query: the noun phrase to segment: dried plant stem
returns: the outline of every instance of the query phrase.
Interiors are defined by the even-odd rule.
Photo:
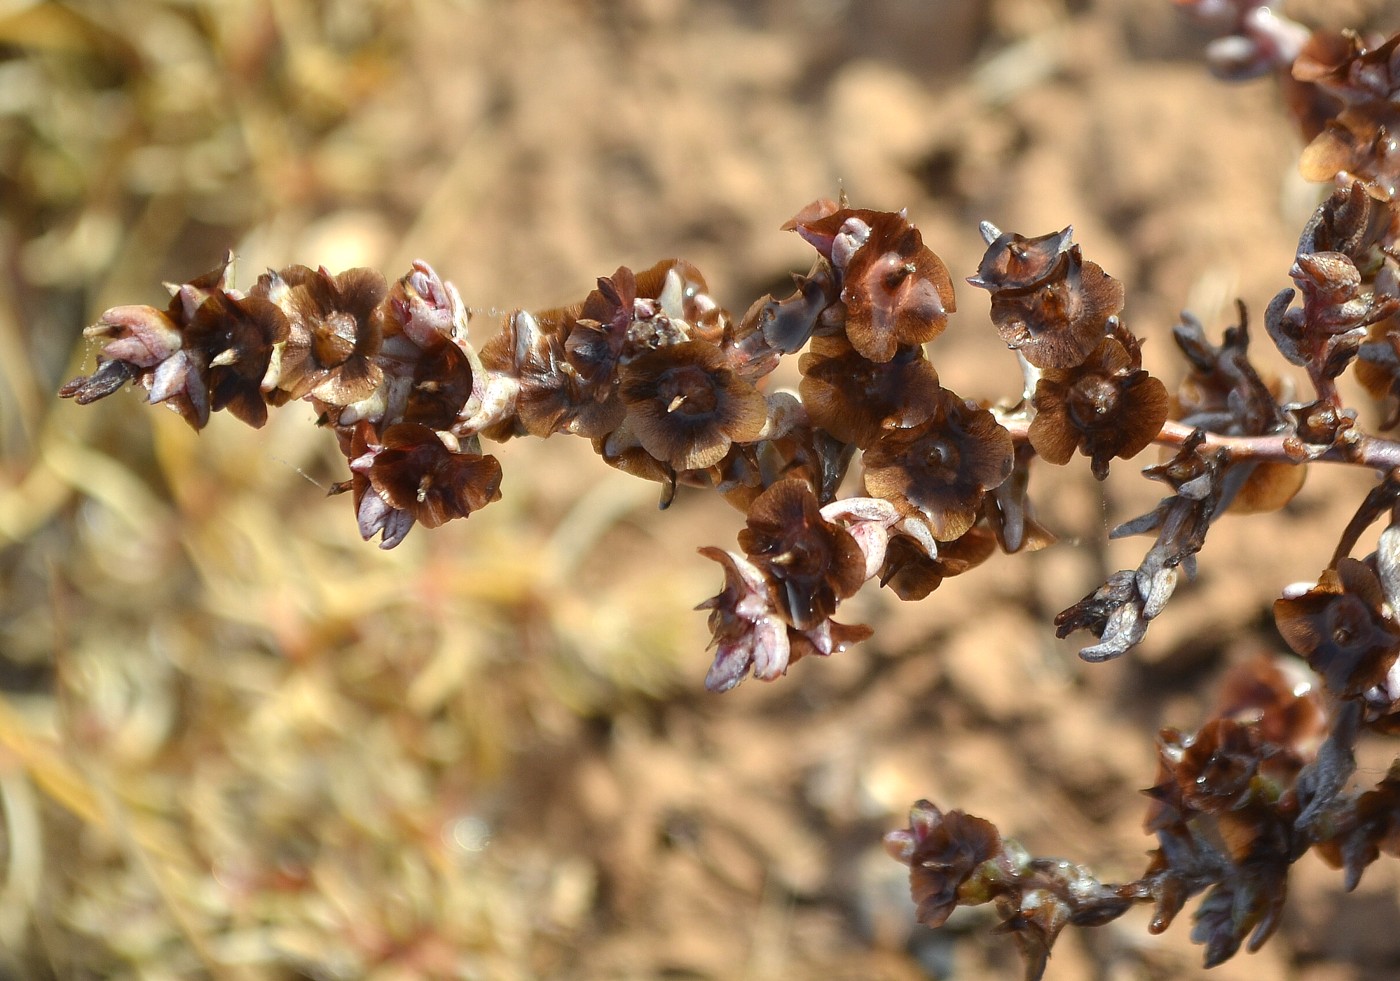
[[[1157,445],[1178,448],[1184,446],[1194,433],[1200,432],[1205,437],[1199,448],[1203,451],[1217,450],[1228,451],[1233,462],[1275,462],[1301,464],[1316,462],[1335,463],[1368,467],[1385,473],[1400,467],[1400,441],[1350,430],[1331,445],[1307,444],[1290,432],[1259,436],[1230,436],[1199,429],[1169,419],[1152,441]],[[1018,414],[1006,416],[998,415],[998,421],[1018,443],[1028,440],[1031,418]]]

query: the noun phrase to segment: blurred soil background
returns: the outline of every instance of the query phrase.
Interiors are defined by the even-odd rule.
[[[1286,279],[1298,233],[1321,193],[1295,176],[1297,143],[1269,81],[1226,87],[1199,62],[1204,37],[1163,0],[526,0],[305,0],[0,2],[0,979],[976,979],[1020,976],[1017,958],[985,909],[961,910],[941,932],[914,927],[904,871],[878,844],[919,796],[988,817],[1036,851],[1087,863],[1108,880],[1137,876],[1152,843],[1141,830],[1158,726],[1196,727],[1226,666],[1279,648],[1268,606],[1286,582],[1317,577],[1367,475],[1318,473],[1284,515],[1225,520],[1143,649],[1119,663],[1089,667],[1052,634],[1051,617],[1146,549],[1142,540],[1103,544],[1107,527],[1151,507],[1160,493],[1123,463],[1101,493],[1081,465],[1035,476],[1042,515],[1065,543],[1033,556],[1000,557],[910,607],[872,589],[848,604],[843,620],[875,624],[875,638],[832,660],[805,660],[780,682],[707,695],[704,616],[691,608],[718,588],[721,574],[695,547],[732,544],[741,516],[695,490],[659,513],[656,488],[607,469],[579,439],[502,445],[505,498],[485,511],[384,552],[359,540],[348,499],[324,499],[344,464],[305,406],[284,407],[261,432],[220,417],[201,435],[128,391],[86,410],[54,398],[59,383],[92,367],[80,330],[111,304],[166,302],[160,282],[188,280],[236,252],[238,286],[287,262],[381,268],[392,280],[421,256],[460,287],[484,339],[506,311],[575,301],[618,266],[686,256],[736,314],[810,264],[810,250],[779,225],[809,201],[845,190],[857,206],[907,211],[962,284],[982,253],[978,220],[1034,235],[1072,224],[1086,254],[1127,284],[1127,320],[1169,386],[1181,377],[1168,332],[1186,306],[1217,336],[1242,297],[1257,316]],[[1338,981],[1400,977],[1400,875],[1383,861],[1346,897],[1338,874],[1309,859],[1297,866],[1284,929],[1259,955],[1241,955],[1208,976]],[[1172,979],[1202,976],[1186,913],[1163,937],[1149,937],[1145,911],[1095,931],[1066,931],[1051,962],[1052,979]],[[959,284],[959,312],[932,350],[943,382],[967,396],[1010,396],[1020,376],[986,321],[986,295]],[[1397,27],[1385,0],[1322,0],[1289,8],[1313,25]],[[1379,780],[1394,748],[1379,745],[1360,776]]]

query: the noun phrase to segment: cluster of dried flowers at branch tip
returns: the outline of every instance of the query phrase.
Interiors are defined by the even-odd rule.
[[[1150,800],[1144,828],[1159,841],[1141,878],[1124,884],[1104,884],[1083,867],[1070,862],[1033,858],[986,820],[919,801],[911,811],[909,828],[886,835],[886,850],[911,867],[911,886],[920,922],[940,926],[957,906],[994,902],[1004,930],[1013,934],[1026,958],[1028,977],[1040,977],[1056,937],[1066,925],[1094,926],[1114,920],[1135,904],[1153,904],[1152,933],[1164,932],[1193,895],[1206,893],[1194,916],[1193,940],[1206,946],[1206,966],[1222,963],[1245,945],[1256,951],[1278,927],[1286,898],[1288,867],[1312,846],[1334,866],[1345,867],[1349,888],[1381,853],[1400,856],[1400,768],[1394,768],[1374,790],[1337,793],[1354,771],[1350,750],[1357,733],[1355,703],[1337,702],[1316,688],[1301,670],[1263,655],[1234,669],[1226,678],[1213,717],[1193,735],[1168,727],[1158,735],[1159,773],[1147,794]]]
[[[370,269],[333,274],[300,266],[267,272],[245,293],[226,284],[226,266],[172,290],[168,308],[122,307],[108,311],[88,333],[106,341],[95,373],[65,385],[61,393],[89,403],[132,381],[199,428],[221,407],[259,427],[269,406],[306,398],[340,439],[361,532],[392,548],[416,522],[431,527],[469,514],[500,496],[501,471],[480,440],[569,433],[589,438],[607,464],[662,484],[664,507],[680,484],[714,488],[750,517],[738,551],[705,550],[725,571],[725,590],[707,602],[717,648],[709,687],[724,690],[751,673],[771,680],[806,653],[832,654],[870,633],[832,620],[838,604],[874,577],[905,598],[923,598],[943,580],[987,559],[996,544],[1008,553],[1054,540],[1035,520],[1026,495],[1029,463],[1036,453],[1059,464],[1081,449],[1101,479],[1111,458],[1133,456],[1155,437],[1167,415],[1166,389],[1142,370],[1136,340],[1121,324],[1122,286],[1082,256],[1067,230],[1032,239],[983,226],[989,249],[972,283],[991,292],[994,324],[1032,371],[1046,371],[1029,396],[1002,416],[1030,421],[1020,448],[993,410],[944,388],[922,345],[941,334],[956,303],[949,271],[902,214],[864,210],[819,200],[787,224],[816,249],[814,265],[785,300],[766,296],[735,321],[713,300],[699,271],[683,260],[666,260],[639,274],[622,267],[574,307],[514,313],[478,352],[468,339],[468,313],[454,289],[422,262],[391,287]],[[803,350],[799,391],[763,391],[762,382],[783,356]],[[838,499],[847,470],[860,453],[862,493]]]

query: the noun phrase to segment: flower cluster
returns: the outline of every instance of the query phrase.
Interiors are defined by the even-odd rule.
[[[744,554],[708,548],[701,552],[724,566],[726,579],[723,591],[700,606],[711,610],[710,623],[718,653],[705,683],[711,690],[728,690],[752,670],[760,679],[771,680],[785,672],[789,664],[808,654],[830,655],[870,635],[869,627],[842,625],[831,619],[839,601],[854,594],[868,577],[866,553],[855,535],[823,514],[810,484],[799,478],[785,478],[764,491],[750,506],[747,526],[739,535]]]
[[[913,805],[909,827],[886,835],[889,854],[910,867],[910,886],[920,923],[940,927],[957,906],[994,903],[1004,929],[1014,935],[1025,956],[1028,979],[1040,978],[1056,937],[1066,925],[1098,925],[1116,919],[1136,903],[1153,904],[1152,932],[1164,932],[1193,896],[1204,893],[1194,916],[1193,940],[1205,946],[1208,968],[1229,959],[1242,945],[1256,951],[1277,929],[1286,899],[1288,868],[1313,846],[1328,861],[1347,868],[1349,889],[1378,854],[1400,854],[1400,777],[1394,769],[1373,790],[1340,792],[1338,776],[1351,775],[1349,729],[1325,678],[1321,686],[1299,665],[1262,656],[1234,668],[1223,682],[1216,713],[1195,733],[1165,727],[1158,736],[1158,779],[1146,792],[1151,801],[1144,827],[1158,839],[1141,878],[1121,885],[1103,884],[1083,867],[1063,860],[1034,858],[989,822],[956,810],[945,814],[926,800]],[[1312,818],[1320,786],[1333,787],[1324,821]]]
[[[1342,172],[1374,185],[1390,200],[1395,196],[1400,178],[1400,152],[1391,136],[1400,124],[1400,112],[1394,97],[1400,89],[1400,38],[1369,39],[1352,32],[1337,33],[1319,32],[1311,36],[1291,66],[1295,80],[1314,87],[1329,101],[1333,111],[1325,121],[1308,120],[1305,134],[1313,138],[1301,155],[1301,171],[1309,180],[1328,181]]]
[[[1004,839],[991,822],[959,811],[943,812],[928,800],[920,800],[910,811],[910,828],[888,833],[883,841],[890,856],[910,866],[911,891],[918,921],[929,927],[941,927],[957,906],[992,903],[1001,919],[1001,929],[1014,937],[1025,959],[1028,978],[1042,975],[1055,941],[1067,925],[1090,926],[1110,922],[1132,906],[1133,888],[1101,884],[1086,867],[1067,862],[1035,859],[1014,840]]]
[[[789,426],[826,461],[818,470],[788,462],[761,494],[746,499],[748,527],[739,535],[742,554],[712,549],[703,551],[726,569],[725,589],[701,606],[709,609],[717,654],[706,685],[721,690],[736,684],[751,668],[756,677],[772,679],[805,653],[830,654],[869,634],[869,628],[845,626],[831,619],[839,603],[876,575],[885,583],[901,569],[938,563],[941,549],[973,531],[986,494],[1006,480],[1012,465],[1012,438],[987,411],[943,387],[922,346],[942,331],[956,302],[947,269],[903,215],[848,208],[818,200],[788,224],[817,250],[815,265],[789,300],[756,303],[734,334],[745,351],[791,351],[811,343],[800,361],[801,418]],[[839,474],[858,451],[867,495],[835,500]],[[921,592],[926,595],[940,578],[971,566],[949,563]]]
[[[169,404],[196,430],[207,426],[211,411],[225,408],[253,427],[265,424],[268,406],[305,398],[336,433],[353,477],[336,489],[352,489],[362,536],[381,535],[384,548],[398,543],[416,521],[430,527],[467,515],[499,497],[500,467],[493,457],[481,455],[479,441],[455,430],[461,408],[473,401],[478,381],[474,354],[466,343],[467,313],[455,291],[422,262],[390,288],[380,273],[356,268],[337,274],[298,265],[266,273],[245,293],[227,285],[228,260],[216,270],[170,289],[173,298],[164,312],[148,306],[124,306],[107,311],[86,334],[105,341],[95,374],[70,381],[59,393],[83,404],[109,395],[129,380],[145,389],[149,402]]]
[[[1123,304],[1123,286],[1094,263],[1083,259],[1079,246],[1071,244],[1071,229],[1030,239],[984,224],[982,230],[989,246],[976,275],[968,281],[991,292],[991,320],[1005,342],[1040,374],[1030,400],[1035,412],[1027,437],[1038,454],[1051,463],[1066,464],[1077,449],[1090,458],[1094,476],[1104,480],[1112,457],[1131,458],[1147,446],[1157,435],[1167,417],[1168,399],[1164,385],[1142,369],[1138,340],[1118,320]]]

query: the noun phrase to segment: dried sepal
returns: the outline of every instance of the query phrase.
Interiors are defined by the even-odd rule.
[[[1278,928],[1287,894],[1287,862],[1256,861],[1249,868],[1249,872],[1215,884],[1195,912],[1191,940],[1206,947],[1203,965],[1207,969],[1217,966],[1235,955],[1248,937],[1248,950],[1256,953]]]
[[[1382,397],[1392,388],[1383,331],[1368,330],[1400,312],[1400,271],[1389,245],[1399,223],[1392,192],[1350,178],[1317,208],[1300,238],[1295,262],[1290,273],[1298,289],[1279,292],[1266,310],[1265,323],[1271,337],[1288,361],[1307,368],[1321,399],[1336,407],[1341,404],[1333,382],[1370,342],[1369,367],[1362,368],[1367,387]],[[1301,295],[1301,308],[1292,309],[1294,295]]]
[[[885,430],[864,454],[865,484],[871,494],[891,501],[906,514],[916,515],[927,522],[935,539],[948,542],[965,534],[974,524],[985,494],[1001,484],[1011,472],[1013,457],[1012,437],[988,411],[964,400],[950,390],[940,389],[935,399],[926,406],[927,417],[911,427]]]
[[[1023,550],[1034,552],[1057,542],[1057,536],[1038,521],[1033,504],[1028,494],[1030,465],[1036,456],[1034,448],[1027,442],[1019,442],[1015,444],[1012,473],[984,498],[982,513],[1000,548],[1009,555]]]
[[[566,427],[579,401],[570,388],[570,379],[563,373],[565,325],[576,319],[576,310],[562,308],[535,313],[519,310],[511,313],[500,331],[483,345],[480,354],[484,369],[512,381],[510,411],[497,413],[502,417],[481,431],[489,438],[503,440],[519,435],[530,435],[544,438]]]
[[[733,442],[747,443],[758,438],[767,420],[767,403],[760,391],[730,367],[721,349],[701,341],[688,341],[643,352],[627,363],[621,374],[620,397],[627,410],[627,418],[640,444],[656,459],[677,470],[709,467],[724,458]]]
[[[1286,71],[1310,36],[1305,27],[1278,14],[1269,5],[1251,0],[1176,0],[1177,4],[1222,35],[1211,41],[1206,48],[1206,62],[1213,74],[1225,80],[1238,81],[1254,78],[1273,72]]]
[[[842,652],[872,636],[874,630],[866,624],[844,624],[828,618],[805,630],[790,626],[787,629],[790,655],[788,663],[795,663],[803,657],[810,656],[826,657]]]
[[[1156,531],[1158,537],[1137,569],[1116,572],[1098,589],[1055,617],[1056,635],[1062,638],[1075,630],[1087,629],[1100,638],[1100,643],[1080,650],[1080,657],[1094,662],[1118,657],[1144,640],[1149,622],[1161,612],[1183,573],[1189,577],[1194,571],[1194,554],[1200,550],[1225,493],[1223,477],[1226,460],[1223,453],[1200,454],[1205,435],[1197,430],[1170,461],[1144,470],[1146,476],[1172,486],[1174,494],[1163,499],[1152,512],[1116,527],[1111,538]]]
[[[781,301],[768,294],[753,303],[740,322],[724,340],[725,349],[741,372],[753,376],[765,375],[775,368],[781,355],[798,351],[809,342],[824,312],[839,300],[839,290],[834,273],[825,259],[820,258],[807,276],[794,276],[796,291]]]
[[[404,539],[415,523],[413,515],[408,511],[396,508],[381,494],[372,488],[368,475],[376,457],[384,448],[374,427],[368,420],[362,420],[349,429],[348,436],[339,433],[352,475],[349,481],[332,487],[332,494],[350,490],[361,537],[367,541],[378,535],[381,549],[393,549]]]
[[[941,259],[923,244],[921,234],[902,214],[842,208],[827,214],[820,202],[795,217],[789,224],[829,262],[841,282],[840,298],[845,308],[845,334],[856,351],[873,362],[889,361],[901,345],[917,345],[933,339],[945,329],[948,315],[956,309],[951,277]]]
[[[418,259],[408,272],[391,286],[384,304],[384,334],[378,359],[385,375],[381,411],[363,416],[382,428],[399,422],[418,423],[467,438],[478,430],[461,428],[464,419],[476,421],[480,413],[493,411],[487,403],[490,379],[468,337],[470,315],[453,285],[442,280],[429,264]]]
[[[803,374],[799,390],[812,422],[842,441],[868,448],[884,430],[910,426],[939,389],[938,374],[919,345],[900,346],[891,358],[883,362],[872,361],[858,353],[843,335],[816,337],[798,365]]]
[[[911,808],[909,828],[885,834],[884,845],[889,855],[910,867],[911,896],[917,905],[916,918],[930,928],[942,926],[958,905],[987,901],[991,896],[977,897],[975,877],[979,869],[1002,852],[1002,842],[996,827],[986,820],[956,810],[944,813],[927,800],[920,800]]]
[[[1350,892],[1356,888],[1365,869],[1383,854],[1400,858],[1400,759],[1391,764],[1389,771],[1376,787],[1363,793],[1355,800],[1345,829],[1333,839],[1322,842],[1316,847],[1319,854],[1334,867],[1345,869],[1345,889]]]
[[[699,553],[721,564],[725,573],[725,583],[720,593],[698,605],[697,609],[710,609],[709,624],[716,655],[704,682],[709,691],[724,692],[739,684],[750,672],[760,680],[771,681],[785,674],[790,664],[807,655],[830,656],[870,636],[870,629],[862,625],[844,625],[825,618],[806,630],[788,625],[778,607],[773,583],[763,570],[740,554],[712,547],[702,547]]]
[[[864,557],[863,579],[867,580],[875,577],[882,568],[894,528],[901,520],[898,510],[887,501],[868,497],[851,497],[833,501],[822,508],[820,513],[825,520],[839,524],[852,536]]]
[[[78,376],[61,385],[57,393],[62,398],[72,398],[80,405],[86,405],[111,395],[137,376],[139,372],[137,367],[129,361],[100,359],[91,375]]]
[[[1132,335],[1121,329],[1103,339],[1081,364],[1068,370],[1047,369],[1037,385],[1033,401],[1036,413],[1028,431],[1032,447],[1050,463],[1066,464],[1076,449],[1090,458],[1094,477],[1105,480],[1111,458],[1130,458],[1140,452],[1157,436],[1168,415],[1169,401],[1164,385],[1142,369],[1138,343]]]
[[[1396,202],[1388,198],[1376,185],[1360,180],[1350,180],[1340,186],[1317,208],[1300,235],[1298,251],[1304,253],[1339,252],[1348,257],[1365,280],[1371,281],[1388,260],[1395,261],[1387,250],[1396,221]]]
[[[716,656],[705,680],[706,689],[717,692],[726,691],[738,684],[751,671],[761,680],[771,680],[786,673],[789,659],[787,626],[778,615],[768,578],[744,556],[707,545],[699,550],[701,555],[720,563],[726,575],[722,592],[698,605],[697,609],[710,609],[709,624]]]
[[[1291,771],[1287,779],[1295,778],[1301,766],[1315,757],[1328,731],[1330,721],[1316,676],[1295,659],[1271,654],[1261,654],[1232,666],[1221,681],[1215,698],[1213,717],[1233,719],[1254,726],[1263,745],[1271,747],[1261,764],[1264,772],[1274,771],[1281,765]]]
[[[990,242],[976,276],[968,280],[992,294],[992,321],[1004,341],[1036,367],[1044,369],[1069,369],[1081,363],[1096,347],[1110,321],[1123,307],[1123,285],[1083,258],[1078,246],[1070,244],[1071,227],[1060,232],[1029,239],[1014,233],[1000,234]],[[984,235],[997,230],[984,225]]]
[[[746,528],[739,533],[739,542],[748,560],[761,570],[773,586],[773,594],[786,621],[799,630],[810,630],[831,617],[841,600],[853,595],[865,580],[865,554],[848,530],[824,518],[812,487],[801,479],[787,478],[770,486],[750,506]]]
[[[209,408],[215,411],[226,409],[249,426],[260,427],[267,421],[267,405],[264,398],[264,387],[275,347],[287,334],[287,321],[276,306],[256,296],[238,297],[217,291],[210,295],[200,306],[187,332],[199,347],[212,354],[208,363]]]
[[[1173,339],[1189,364],[1189,370],[1180,383],[1174,399],[1172,417],[1189,426],[1199,426],[1213,432],[1231,435],[1261,435],[1281,430],[1287,424],[1277,401],[1275,388],[1258,370],[1249,356],[1250,339],[1247,313],[1243,303],[1237,303],[1239,323],[1225,328],[1218,347],[1209,340],[1200,321],[1189,313],[1183,312],[1179,321],[1173,328]]]
[[[1201,322],[1186,312],[1173,329],[1174,339],[1191,367],[1179,386],[1172,405],[1172,417],[1187,425],[1230,436],[1259,436],[1283,432],[1291,425],[1277,399],[1278,382],[1265,380],[1249,357],[1248,319],[1243,303],[1238,303],[1239,324],[1225,328],[1220,346],[1208,340]],[[1234,513],[1255,513],[1277,510],[1287,504],[1303,486],[1307,473],[1306,465],[1274,460],[1249,460],[1230,463],[1227,481],[1232,490],[1227,509]]]
[[[983,563],[996,551],[997,537],[988,527],[976,524],[960,537],[951,541],[939,543],[934,554],[929,554],[922,545],[906,535],[895,535],[890,539],[880,574],[880,584],[889,588],[903,601],[923,600],[947,578],[961,574]]]
[[[662,484],[662,492],[658,507],[664,510],[671,505],[678,485],[678,472],[667,463],[658,459],[643,447],[628,419],[624,418],[623,422],[615,429],[606,435],[592,440],[594,450],[606,464],[630,475]]]
[[[994,293],[1003,290],[1029,290],[1058,278],[1063,273],[1063,257],[1072,247],[1072,227],[1034,237],[1026,237],[1014,232],[1004,232],[987,222],[982,222],[979,228],[988,247],[979,263],[977,274],[967,280],[970,284]]]
[[[1334,568],[1326,569],[1316,585],[1296,595],[1287,595],[1274,603],[1275,621],[1282,636],[1295,652],[1307,659],[1333,693],[1342,698],[1357,698],[1386,679],[1400,652],[1400,627],[1384,608],[1385,598],[1379,580],[1369,566],[1353,558],[1342,558]]]

